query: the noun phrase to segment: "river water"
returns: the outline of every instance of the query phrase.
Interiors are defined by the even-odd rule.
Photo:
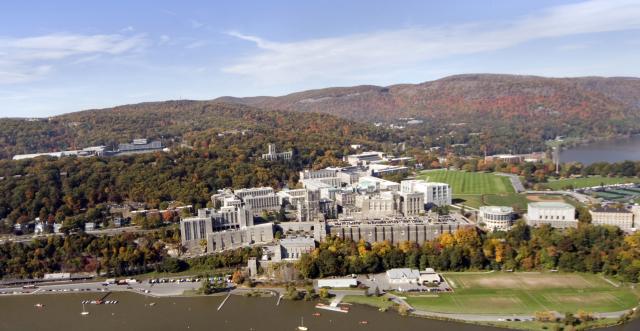
[[[569,148],[560,152],[560,162],[580,162],[586,165],[597,162],[619,162],[627,160],[640,160],[640,135],[636,135],[629,138],[623,138],[590,143]]]
[[[293,302],[284,300],[276,307],[276,298],[249,298],[232,295],[219,312],[217,308],[222,301],[223,297],[206,297],[152,298],[130,293],[113,293],[107,300],[120,300],[117,305],[85,305],[90,314],[86,316],[81,316],[82,300],[95,300],[98,294],[85,293],[83,294],[51,294],[27,296],[0,297],[0,330],[20,330],[119,331],[208,330],[236,330],[295,331],[304,316],[304,324],[311,331],[340,331],[365,330],[378,331],[401,330],[424,330],[493,331],[501,329],[466,324],[409,317],[403,317],[394,312],[380,312],[374,308],[354,304],[349,313],[345,314],[319,310],[310,302]],[[628,325],[605,329],[609,331],[623,331],[640,330],[640,323],[637,321]],[[43,303],[45,308],[34,308],[35,303]],[[322,316],[316,317],[311,314],[320,312]],[[359,324],[364,320],[368,321],[367,325]]]

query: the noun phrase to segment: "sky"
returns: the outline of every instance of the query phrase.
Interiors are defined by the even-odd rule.
[[[462,73],[501,73],[561,77],[584,76],[640,76],[640,0],[504,1],[493,0],[401,1],[373,0],[277,1],[157,1],[138,0],[82,1],[21,1],[5,1],[0,6],[0,117],[43,117],[81,110],[141,102],[181,99],[211,99],[222,96],[282,95],[307,89],[368,84],[385,86],[402,83],[418,83]]]

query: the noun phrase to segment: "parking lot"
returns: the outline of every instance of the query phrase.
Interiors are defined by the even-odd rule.
[[[397,284],[390,284],[387,277],[386,273],[378,273],[380,274],[361,275],[357,278],[359,282],[369,288],[368,292],[373,293],[376,287],[381,291],[417,292],[448,292],[452,291],[446,280],[442,279],[440,283],[435,286],[427,286],[415,283]]]
[[[119,285],[115,284],[108,284],[105,282],[84,282],[57,284],[39,285],[31,288],[15,287],[0,288],[0,295],[18,295],[41,294],[91,292],[101,293],[123,291],[129,291],[154,296],[176,296],[181,295],[186,291],[193,291],[201,288],[201,279],[197,278],[165,278]]]

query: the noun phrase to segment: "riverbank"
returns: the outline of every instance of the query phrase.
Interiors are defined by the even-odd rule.
[[[526,330],[540,330],[562,324],[555,322],[538,322],[534,312],[549,311],[559,320],[565,317],[563,308],[574,313],[583,310],[606,312],[589,314],[596,320],[584,322],[581,326],[598,327],[615,325],[631,309],[621,309],[637,305],[637,290],[625,287],[614,286],[596,275],[575,273],[468,273],[443,273],[444,277],[450,280],[455,291],[451,293],[401,293],[389,292],[381,296],[367,295],[365,290],[351,289],[337,289],[328,291],[341,299],[343,303],[360,304],[374,307],[383,312],[392,310],[400,314],[436,320],[452,321]],[[127,285],[106,285],[96,282],[44,285],[30,291],[20,288],[0,289],[0,292],[10,292],[0,297],[46,294],[88,294],[101,296],[110,293],[130,292],[152,298],[167,298],[240,297],[282,297],[287,289],[278,286],[237,287],[209,295],[200,295],[201,282],[178,281],[158,284],[144,282]],[[510,288],[507,284],[517,284],[518,288]],[[549,289],[549,283],[557,285]],[[629,292],[632,298],[622,292]],[[328,304],[333,299],[325,299]],[[523,288],[523,284],[531,284]],[[222,309],[223,301],[218,309]],[[304,286],[300,284],[298,290]]]

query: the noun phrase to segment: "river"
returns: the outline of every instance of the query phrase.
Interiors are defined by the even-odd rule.
[[[312,302],[295,302],[283,300],[277,307],[275,298],[250,298],[232,295],[219,312],[217,309],[223,297],[199,297],[153,298],[135,294],[121,292],[112,294],[107,300],[120,300],[117,305],[85,305],[90,314],[86,316],[81,316],[82,307],[81,300],[94,300],[97,294],[51,294],[24,296],[0,297],[0,330],[17,330],[120,331],[135,330],[139,331],[186,330],[239,330],[294,331],[304,316],[304,324],[311,331],[348,331],[361,329],[374,331],[403,330],[445,330],[468,331],[493,331],[502,329],[459,323],[439,321],[419,318],[403,317],[394,312],[381,312],[368,306],[354,305],[348,314],[316,310]],[[628,331],[640,329],[640,320],[627,325],[606,329],[606,331]],[[44,308],[33,307],[37,303],[45,304]],[[316,317],[312,315],[319,311],[322,316]],[[359,324],[364,320],[368,321],[367,325]],[[154,301],[154,306],[148,305]]]
[[[629,138],[621,138],[610,140],[594,142],[582,145],[571,147],[560,152],[560,158],[561,162],[580,162],[586,165],[597,162],[618,162],[628,160],[640,160],[640,135],[636,135]]]

